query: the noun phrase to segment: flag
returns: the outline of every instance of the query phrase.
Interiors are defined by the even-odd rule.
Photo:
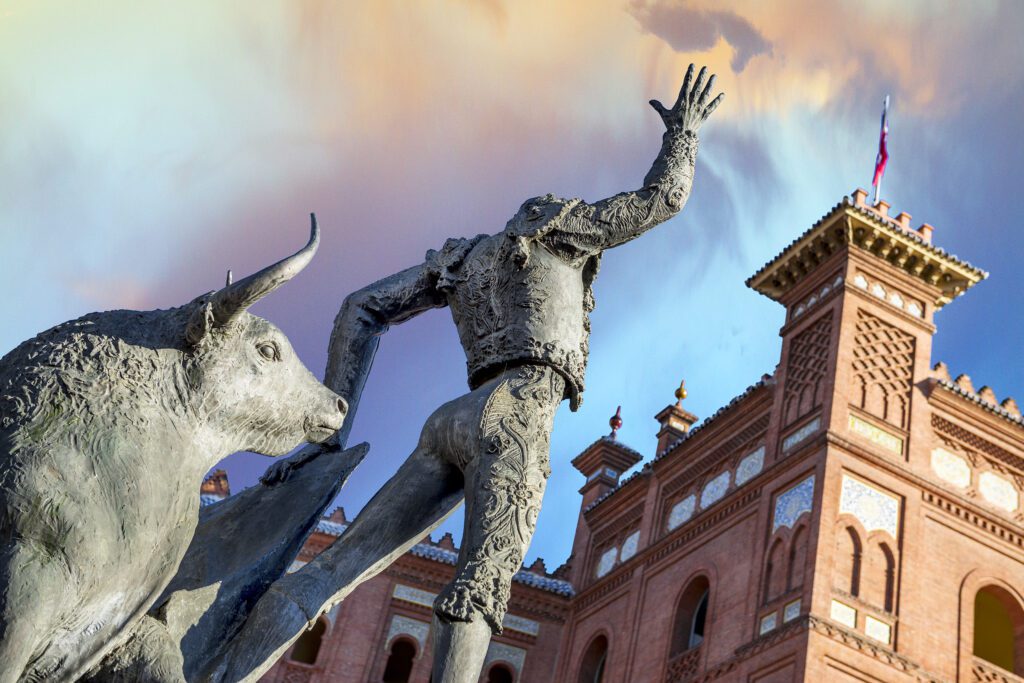
[[[880,186],[881,180],[885,170],[888,158],[887,145],[888,123],[887,118],[887,114],[889,102],[889,96],[887,95],[884,101],[883,110],[881,118],[881,124],[878,153],[877,153],[873,179],[872,184],[876,188]]]

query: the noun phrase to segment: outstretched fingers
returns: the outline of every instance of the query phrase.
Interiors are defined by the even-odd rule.
[[[678,96],[674,108],[677,109],[688,101],[689,98],[690,86],[693,76],[695,66],[692,62],[688,68]]]
[[[701,91],[704,85],[704,82],[707,75],[707,67],[702,67],[698,74],[697,79],[689,95],[688,100],[689,104],[696,104],[698,100],[697,96]]]
[[[710,93],[712,90],[717,79],[717,75],[713,74],[710,78],[697,99],[697,104],[698,108],[702,109],[706,106]]]
[[[710,104],[705,107],[702,113],[701,117],[702,121],[706,120],[710,115],[720,104],[724,98],[724,93],[720,93]]]

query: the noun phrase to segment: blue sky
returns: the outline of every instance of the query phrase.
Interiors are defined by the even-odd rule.
[[[683,214],[648,235],[606,255],[599,278],[586,403],[579,414],[560,409],[551,448],[554,471],[529,559],[541,555],[554,568],[569,552],[583,480],[568,461],[604,432],[615,405],[623,405],[622,440],[652,458],[656,414],[685,376],[691,412],[706,417],[777,364],[782,307],[743,287],[744,280],[852,189],[870,183],[882,97],[892,94],[890,154],[883,198],[935,227],[934,243],[991,272],[991,278],[939,313],[934,358],[1005,395],[1024,397],[1024,314],[1017,277],[1024,263],[1018,183],[1023,174],[1024,5],[1014,2],[713,2],[520,2],[374,3],[289,2],[71,3],[7,0],[0,4],[0,230],[4,300],[0,353],[53,324],[99,309],[173,307],[221,284],[227,267],[241,277],[301,245],[309,211],[317,211],[324,232],[321,252],[305,273],[254,309],[283,328],[310,369],[322,376],[331,322],[347,292],[420,260],[447,237],[498,231],[524,198],[549,192],[592,200],[638,185],[660,145],[660,122],[646,101],[671,99],[689,62],[708,63],[728,97],[704,130],[693,194]],[[448,312],[440,309],[391,330],[382,343],[351,438],[372,443],[371,453],[340,496],[349,513],[357,511],[410,451],[429,412],[465,390],[464,363]],[[268,460],[242,453],[224,461],[235,489],[252,484]],[[460,537],[460,520],[445,525]]]

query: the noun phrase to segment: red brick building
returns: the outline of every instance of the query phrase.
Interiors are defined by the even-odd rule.
[[[952,380],[945,366],[930,359],[935,312],[985,277],[985,273],[931,245],[932,227],[911,228],[909,215],[888,216],[888,205],[867,206],[863,190],[839,204],[748,280],[749,287],[786,307],[779,366],[700,425],[678,402],[659,413],[656,453],[638,472],[621,477],[643,457],[610,436],[597,440],[572,461],[585,477],[580,515],[569,563],[549,574],[540,561],[517,575],[504,634],[494,639],[481,680],[494,682],[831,681],[1024,681],[1024,421],[1012,398],[999,403],[988,386],[976,391],[964,374]],[[264,679],[271,681],[428,681],[430,668],[429,625],[432,596],[450,579],[457,551],[447,536],[436,543],[426,540],[322,619]],[[310,539],[299,561],[311,558],[343,530],[344,514],[337,510]]]

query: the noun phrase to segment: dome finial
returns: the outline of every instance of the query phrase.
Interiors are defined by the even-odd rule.
[[[622,427],[623,422],[621,418],[621,406],[618,406],[614,415],[610,418],[609,423],[612,429],[609,437],[613,439],[617,438],[617,430]]]
[[[685,379],[681,381],[679,387],[675,390],[674,394],[677,399],[677,405],[681,405],[682,401],[687,397],[687,391],[685,387]]]

